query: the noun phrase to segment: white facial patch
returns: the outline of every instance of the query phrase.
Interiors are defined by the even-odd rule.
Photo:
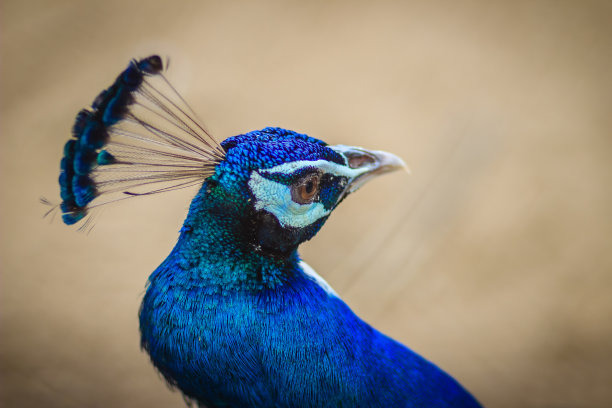
[[[304,227],[329,214],[331,210],[326,210],[322,203],[313,203],[304,205],[293,202],[290,187],[265,178],[254,170],[249,181],[249,186],[256,199],[255,204],[255,210],[264,209],[274,215],[282,226],[299,227]]]
[[[368,168],[352,169],[346,166],[324,160],[315,161],[298,161],[286,163],[264,170],[252,172],[248,184],[255,198],[255,210],[263,209],[274,215],[283,227],[292,227],[301,228],[309,225],[321,218],[326,216],[332,211],[326,209],[321,202],[315,202],[308,204],[298,204],[292,200],[290,186],[285,185],[263,177],[260,173],[275,174],[273,173],[291,174],[305,168],[316,168],[327,174],[346,177],[350,180],[369,170]]]

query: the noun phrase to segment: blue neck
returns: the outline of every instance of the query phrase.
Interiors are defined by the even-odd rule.
[[[439,369],[400,344],[376,331],[360,319],[338,298],[329,294],[299,268],[297,250],[280,257],[258,249],[249,219],[252,213],[247,200],[231,196],[210,183],[204,185],[193,201],[179,239],[173,251],[151,276],[140,312],[141,344],[149,353],[153,362],[171,385],[176,385],[188,396],[207,406],[259,407],[264,406],[292,407],[296,406],[423,407],[478,407],[477,403],[458,384]]]
[[[291,279],[298,267],[299,258],[296,249],[282,256],[263,251],[256,242],[254,228],[250,221],[252,210],[245,199],[237,197],[232,197],[222,188],[217,187],[214,183],[206,182],[192,201],[188,215],[181,230],[177,244],[169,256],[153,275],[152,280],[158,273],[169,272],[189,286],[189,282],[198,287],[207,287],[210,292],[230,292],[255,291],[275,288]]]

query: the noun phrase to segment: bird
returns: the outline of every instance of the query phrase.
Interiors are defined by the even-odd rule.
[[[69,141],[64,145],[59,182],[62,201],[59,205],[64,223],[90,229],[92,216],[98,207],[117,201],[195,186],[200,188],[194,197],[174,248],[149,278],[139,313],[141,345],[169,385],[181,391],[187,402],[203,407],[481,407],[478,401],[452,377],[430,361],[361,320],[322,277],[299,257],[298,246],[314,237],[339,204],[368,181],[406,166],[395,154],[345,145],[332,145],[308,135],[278,127],[252,131],[217,142],[165,75],[167,62],[156,54],[145,58],[131,60],[113,83],[77,114]]]

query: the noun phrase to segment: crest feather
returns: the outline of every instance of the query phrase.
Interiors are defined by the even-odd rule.
[[[62,202],[59,206],[65,224],[74,224],[82,220],[92,208],[131,197],[155,194],[198,185],[214,173],[216,165],[224,159],[225,151],[206,129],[189,106],[163,74],[164,64],[159,56],[154,55],[140,60],[132,60],[109,88],[101,92],[94,100],[90,109],[83,109],[77,115],[72,130],[72,138],[65,144],[59,180]]]

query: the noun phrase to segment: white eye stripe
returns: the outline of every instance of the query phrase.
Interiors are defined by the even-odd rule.
[[[326,174],[347,178],[351,180],[370,170],[367,166],[352,169],[347,166],[324,160],[308,161],[304,160],[284,163],[271,168],[252,172],[248,185],[255,197],[255,208],[259,210],[263,209],[274,215],[283,227],[289,226],[299,228],[307,226],[328,215],[332,211],[325,208],[321,202],[315,202],[308,204],[299,204],[293,201],[290,186],[285,185],[263,177],[262,174],[270,174],[279,173],[289,175],[306,168],[315,168]]]
[[[290,174],[305,168],[311,167],[319,169],[325,173],[331,174],[337,176],[343,176],[352,179],[369,170],[370,169],[366,166],[356,169],[352,169],[346,166],[325,160],[319,160],[315,161],[298,161],[286,163],[270,168],[271,169],[260,170],[260,173],[264,173],[271,174],[275,173]]]

